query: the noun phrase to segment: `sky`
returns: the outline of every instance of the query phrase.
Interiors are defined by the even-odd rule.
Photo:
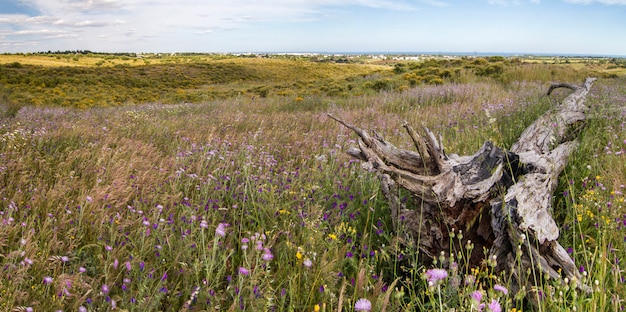
[[[453,52],[476,53],[568,54],[626,56],[626,0],[304,0],[0,0],[0,53],[88,50],[96,52],[189,52],[210,53],[271,52],[381,53],[412,52],[448,53]]]

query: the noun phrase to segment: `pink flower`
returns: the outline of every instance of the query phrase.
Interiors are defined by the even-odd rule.
[[[473,292],[472,291],[471,295],[470,295],[472,299],[476,301],[476,303],[480,303],[482,299],[483,293],[477,290]]]
[[[501,285],[497,284],[495,285],[494,285],[493,289],[499,291],[501,291],[504,295],[508,294],[508,289],[505,287]]]
[[[246,276],[250,274],[248,273],[250,273],[248,269],[243,267],[239,267],[238,271],[239,273],[240,274]]]
[[[491,303],[489,303],[488,308],[493,312],[501,312],[501,306],[497,300],[496,299],[492,299]]]
[[[308,268],[312,267],[313,264],[312,261],[308,258],[303,261],[304,266]]]
[[[447,271],[443,269],[433,268],[435,269],[430,269],[426,271],[426,275],[429,282],[436,282],[440,280],[445,279],[448,275]]]
[[[49,276],[47,276],[43,278],[43,283],[46,284],[51,284],[53,282],[53,278]]]
[[[270,253],[272,252],[266,252],[262,255],[262,259],[265,261],[269,261],[268,262],[272,260],[274,258],[273,254]]]
[[[361,298],[357,300],[355,304],[355,311],[370,311],[372,306],[371,307],[371,303],[368,299],[364,298]]]
[[[223,237],[226,235],[226,227],[229,225],[225,223],[219,223],[215,231],[216,235]]]

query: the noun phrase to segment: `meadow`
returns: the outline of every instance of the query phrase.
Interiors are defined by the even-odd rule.
[[[206,59],[196,56],[149,59],[132,66],[133,59],[112,59],[98,66],[94,60],[73,66],[25,62],[44,57],[34,56],[1,62],[0,89],[0,311],[203,311],[207,310],[252,311],[617,311],[625,307],[626,205],[623,194],[626,183],[626,77],[621,62],[552,63],[500,58],[436,59],[413,62],[324,62],[286,58],[268,59],[233,57]],[[580,144],[561,177],[552,212],[561,228],[560,242],[575,261],[592,293],[577,292],[572,281],[547,280],[537,287],[510,294],[507,276],[494,274],[489,258],[480,267],[465,267],[459,254],[454,265],[442,267],[443,259],[419,264],[416,243],[400,229],[394,232],[387,203],[380,192],[378,178],[344,153],[357,142],[355,135],[326,116],[328,112],[363,128],[376,130],[397,146],[410,149],[411,140],[401,129],[403,120],[416,127],[424,125],[442,134],[449,153],[472,154],[487,140],[508,148],[526,126],[568,94],[567,89],[544,95],[551,82],[581,83],[586,76],[599,76],[588,98],[590,118],[579,136]],[[531,305],[525,297],[531,291],[542,294],[537,305]],[[87,84],[77,77],[99,79]],[[67,63],[82,61],[62,58]]]

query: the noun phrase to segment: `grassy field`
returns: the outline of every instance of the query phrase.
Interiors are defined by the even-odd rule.
[[[2,67],[23,74],[12,86],[4,82],[0,100],[0,170],[0,311],[202,311],[206,310],[259,311],[354,311],[368,301],[374,311],[470,311],[484,305],[483,311],[614,311],[623,309],[626,295],[623,259],[626,255],[626,206],[623,193],[626,182],[626,76],[608,72],[610,65],[576,66],[495,59],[454,61],[397,62],[385,65],[312,62],[300,59],[264,59],[234,58],[186,61],[184,56],[132,66],[115,64],[68,67],[42,66],[13,58]],[[508,148],[525,127],[567,95],[567,90],[557,90],[551,97],[544,96],[550,81],[581,83],[587,75],[600,76],[588,97],[590,118],[580,136],[581,145],[570,158],[554,201],[554,217],[561,226],[560,242],[568,251],[594,291],[589,294],[578,292],[568,282],[547,280],[537,288],[509,294],[507,276],[494,275],[489,261],[476,268],[417,263],[417,247],[400,232],[393,232],[388,208],[375,175],[364,170],[343,152],[355,144],[356,136],[326,116],[329,112],[361,127],[376,130],[399,147],[411,148],[410,138],[400,130],[403,120],[414,126],[425,125],[442,134],[449,153],[472,154],[487,140]],[[237,93],[189,101],[172,97],[178,86],[167,89],[156,99],[77,105],[85,98],[124,93],[137,69],[145,71],[149,85],[135,88],[149,91],[196,77],[229,77],[218,83],[190,84],[187,89],[232,88]],[[57,87],[67,95],[78,96],[78,75],[113,77],[108,89],[85,90],[76,104],[27,102],[26,93],[37,99],[36,84],[29,88],[25,77],[49,79],[51,72],[65,73]],[[433,268],[445,269],[447,276],[429,285],[427,271]],[[543,294],[537,306],[530,305],[524,298],[531,290]],[[340,92],[322,91],[334,84]],[[217,64],[225,64],[222,71],[213,70]],[[202,68],[195,75],[189,68]],[[267,88],[265,95],[254,88]],[[159,79],[169,73],[173,79]],[[486,111],[496,122],[490,123]]]

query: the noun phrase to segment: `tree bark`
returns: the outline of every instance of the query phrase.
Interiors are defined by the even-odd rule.
[[[362,167],[379,174],[382,192],[388,201],[396,228],[402,226],[416,241],[424,261],[452,252],[467,251],[464,246],[472,243],[474,247],[468,257],[468,265],[479,265],[486,260],[484,250],[488,250],[488,257],[495,262],[495,271],[508,273],[515,288],[526,286],[530,289],[546,277],[559,279],[566,277],[576,282],[578,288],[587,291],[589,287],[581,283],[581,276],[575,264],[558,241],[559,229],[551,214],[552,197],[558,183],[558,177],[566,165],[568,156],[577,146],[575,130],[579,130],[578,124],[586,119],[585,98],[596,78],[587,78],[582,86],[567,84],[553,84],[548,91],[548,95],[556,88],[564,87],[575,90],[553,109],[542,115],[521,134],[517,142],[508,150],[496,146],[490,141],[485,142],[478,152],[470,156],[446,155],[442,140],[426,127],[421,135],[405,122],[404,127],[414,143],[416,152],[397,148],[375,132],[371,134],[334,116],[328,116],[354,131],[359,136],[358,147],[349,149],[348,154],[363,161]],[[417,207],[407,207],[400,199],[400,188],[411,192]],[[463,231],[463,240],[450,239],[453,231]]]

